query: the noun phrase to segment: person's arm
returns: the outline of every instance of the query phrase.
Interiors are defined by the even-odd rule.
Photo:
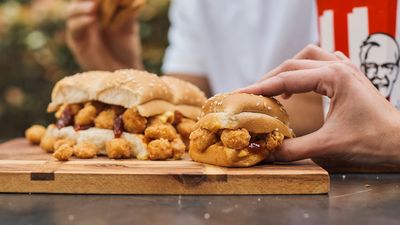
[[[172,76],[191,82],[200,88],[209,97],[211,97],[212,92],[207,75],[206,55],[207,43],[203,42],[206,40],[206,27],[204,23],[204,8],[202,8],[202,1],[192,0],[173,0],[169,10],[169,16],[171,23],[168,34],[169,44],[166,50],[163,63],[162,69],[165,74]]]
[[[313,91],[321,95],[326,95],[331,99],[329,111],[324,125],[318,130],[310,134],[300,137],[286,140],[278,151],[274,152],[274,159],[280,161],[289,161],[312,158],[323,166],[332,168],[336,166],[356,168],[360,171],[400,171],[400,112],[389,103],[373,86],[363,73],[341,53],[331,54],[315,46],[309,46],[299,54],[303,56],[288,61],[266,75],[262,81],[237,91],[272,96],[283,94],[286,98],[293,94]]]

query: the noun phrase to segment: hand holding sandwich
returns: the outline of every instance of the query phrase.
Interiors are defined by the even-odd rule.
[[[292,59],[287,61],[267,74],[259,82],[238,91],[247,93],[260,94],[267,96],[283,95],[289,98],[291,94],[313,91],[327,96],[331,99],[329,111],[324,126],[317,131],[305,136],[286,140],[278,151],[273,152],[276,161],[290,161],[311,158],[326,168],[349,167],[362,171],[396,171],[400,170],[400,112],[389,103],[372,85],[362,72],[341,53],[331,54],[315,46],[308,46]]]
[[[128,0],[133,5],[125,6],[116,6],[117,2],[129,2],[126,0],[121,1],[107,0],[73,0],[69,5],[67,11],[67,42],[75,57],[84,70],[112,70],[124,68],[135,68],[142,69],[141,52],[141,47],[139,35],[139,26],[136,19],[138,10],[141,5],[134,2],[139,2],[143,3],[143,0]]]

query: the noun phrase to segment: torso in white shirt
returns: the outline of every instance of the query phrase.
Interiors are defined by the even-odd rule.
[[[225,92],[254,83],[264,74],[295,54],[308,44],[312,43],[316,44],[318,37],[317,28],[316,9],[313,0],[245,0],[174,0],[170,10],[171,26],[169,34],[170,45],[166,52],[163,68],[164,73],[185,73],[197,75],[207,75],[214,93]]]

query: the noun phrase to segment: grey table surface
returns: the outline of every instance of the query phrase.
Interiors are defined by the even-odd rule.
[[[26,225],[67,224],[138,224],[142,225],[151,224],[182,224],[186,225],[205,224],[241,224],[340,224],[400,224],[400,174],[338,174],[331,176],[331,192],[327,195],[285,195],[241,196],[207,196],[123,195],[58,195],[36,194],[0,194],[0,225],[6,225],[11,224],[15,225],[22,224]]]

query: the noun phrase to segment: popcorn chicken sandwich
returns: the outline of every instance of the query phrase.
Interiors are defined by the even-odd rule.
[[[56,122],[48,127],[40,141],[40,145],[46,152],[54,152],[54,156],[60,160],[66,160],[73,155],[79,158],[92,158],[98,155],[106,155],[110,158],[132,158],[156,160],[180,159],[185,151],[185,145],[182,139],[187,138],[201,111],[200,107],[206,99],[204,93],[194,86],[186,82],[173,78],[160,78],[153,74],[136,70],[119,70],[114,72],[98,71],[87,72],[64,78],[57,82],[52,92],[51,101],[48,107],[48,112],[55,112]],[[27,137],[35,137],[31,142],[37,142],[36,137],[31,130],[30,134],[27,130]]]
[[[273,98],[269,98],[256,95],[240,93],[230,93],[215,96],[206,101],[202,109],[201,117],[194,127],[194,131],[190,134],[190,144],[189,153],[192,159],[196,161],[220,166],[231,167],[246,167],[254,165],[266,159],[270,153],[277,149],[282,143],[285,138],[291,138],[295,135],[289,127],[289,121],[287,113],[279,102]]]

